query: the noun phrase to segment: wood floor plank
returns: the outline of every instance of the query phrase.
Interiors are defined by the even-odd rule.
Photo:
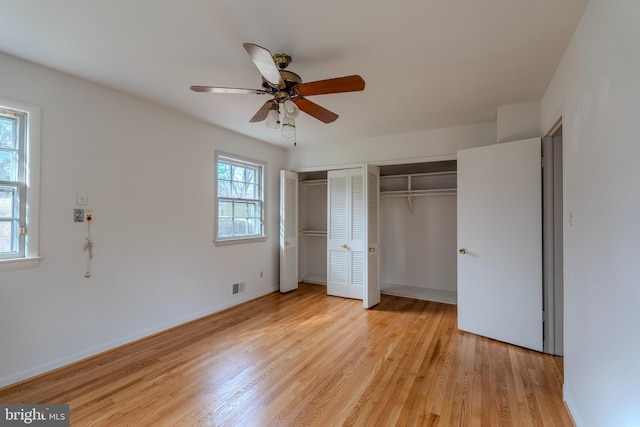
[[[43,376],[0,390],[0,403],[69,403],[72,426],[396,426],[573,426],[562,400],[562,360],[457,330],[457,311],[453,305],[383,295],[380,305],[365,311],[359,301],[327,296],[324,286],[301,284],[299,290],[285,294],[275,293],[99,355]]]

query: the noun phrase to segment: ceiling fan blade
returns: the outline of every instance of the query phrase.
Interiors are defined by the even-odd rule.
[[[325,123],[330,123],[336,120],[339,116],[331,111],[324,108],[313,102],[301,97],[292,98],[293,100],[300,110],[301,110],[319,120]]]
[[[269,100],[262,106],[250,120],[251,123],[264,121],[267,117],[269,111],[273,106],[274,102],[273,100]]]
[[[294,87],[294,91],[299,95],[303,96],[307,96],[355,91],[362,91],[365,87],[365,82],[360,75],[353,75],[342,77],[329,79],[303,83],[301,83]]]
[[[243,46],[258,69],[264,78],[273,86],[282,89],[286,87],[286,86],[278,68],[274,62],[273,57],[269,50],[255,44],[249,43],[244,43]]]
[[[268,92],[261,89],[255,89],[233,88],[222,87],[202,86],[191,86],[190,89],[195,92],[212,93],[224,93],[247,94],[266,94],[270,92]]]

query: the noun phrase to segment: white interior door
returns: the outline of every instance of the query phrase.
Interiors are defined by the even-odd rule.
[[[463,330],[542,352],[542,308],[541,143],[539,138],[458,151],[458,246],[461,252],[458,258],[458,327]]]
[[[367,243],[368,253],[366,257],[367,268],[366,289],[364,293],[363,304],[364,308],[370,308],[380,303],[379,257],[379,167],[370,165],[365,165],[366,187],[366,215]]]
[[[328,172],[327,179],[328,184],[327,191],[327,213],[328,217],[327,238],[327,294],[344,297],[349,297],[349,286],[350,278],[349,269],[350,261],[347,241],[349,236],[348,227],[348,205],[347,201],[349,170],[333,170]]]
[[[348,290],[349,292],[348,298],[363,299],[365,290],[367,266],[367,244],[366,221],[366,207],[365,203],[366,193],[364,173],[363,168],[349,169],[348,215],[349,219],[348,226],[349,238],[347,241],[347,251],[350,263],[349,267],[350,279]]]
[[[284,293],[298,288],[298,173],[282,170],[280,174],[280,291]]]
[[[328,195],[327,264],[327,294],[356,299],[363,299],[366,271],[367,243],[365,216],[365,190],[363,168],[335,170],[328,171]]]

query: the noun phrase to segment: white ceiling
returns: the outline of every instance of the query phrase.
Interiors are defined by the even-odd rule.
[[[309,99],[340,115],[339,120],[326,125],[302,113],[297,120],[298,146],[331,140],[348,141],[436,128],[495,121],[497,106],[540,100],[588,0],[397,0],[393,2],[362,0],[330,0],[311,2],[287,0],[56,0],[33,0],[25,1],[1,1],[0,51],[160,104],[257,139],[284,146],[292,146],[279,132],[248,121],[268,97],[254,95],[193,93],[189,85],[209,85],[260,89],[261,77],[241,45],[248,41],[265,47],[273,53],[286,52],[294,58],[289,68],[307,82],[359,73],[367,83],[364,92],[314,96]]]

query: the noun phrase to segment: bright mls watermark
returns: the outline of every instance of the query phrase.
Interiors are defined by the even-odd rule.
[[[63,404],[0,404],[0,427],[11,426],[29,425],[47,427],[69,427],[69,405]]]

